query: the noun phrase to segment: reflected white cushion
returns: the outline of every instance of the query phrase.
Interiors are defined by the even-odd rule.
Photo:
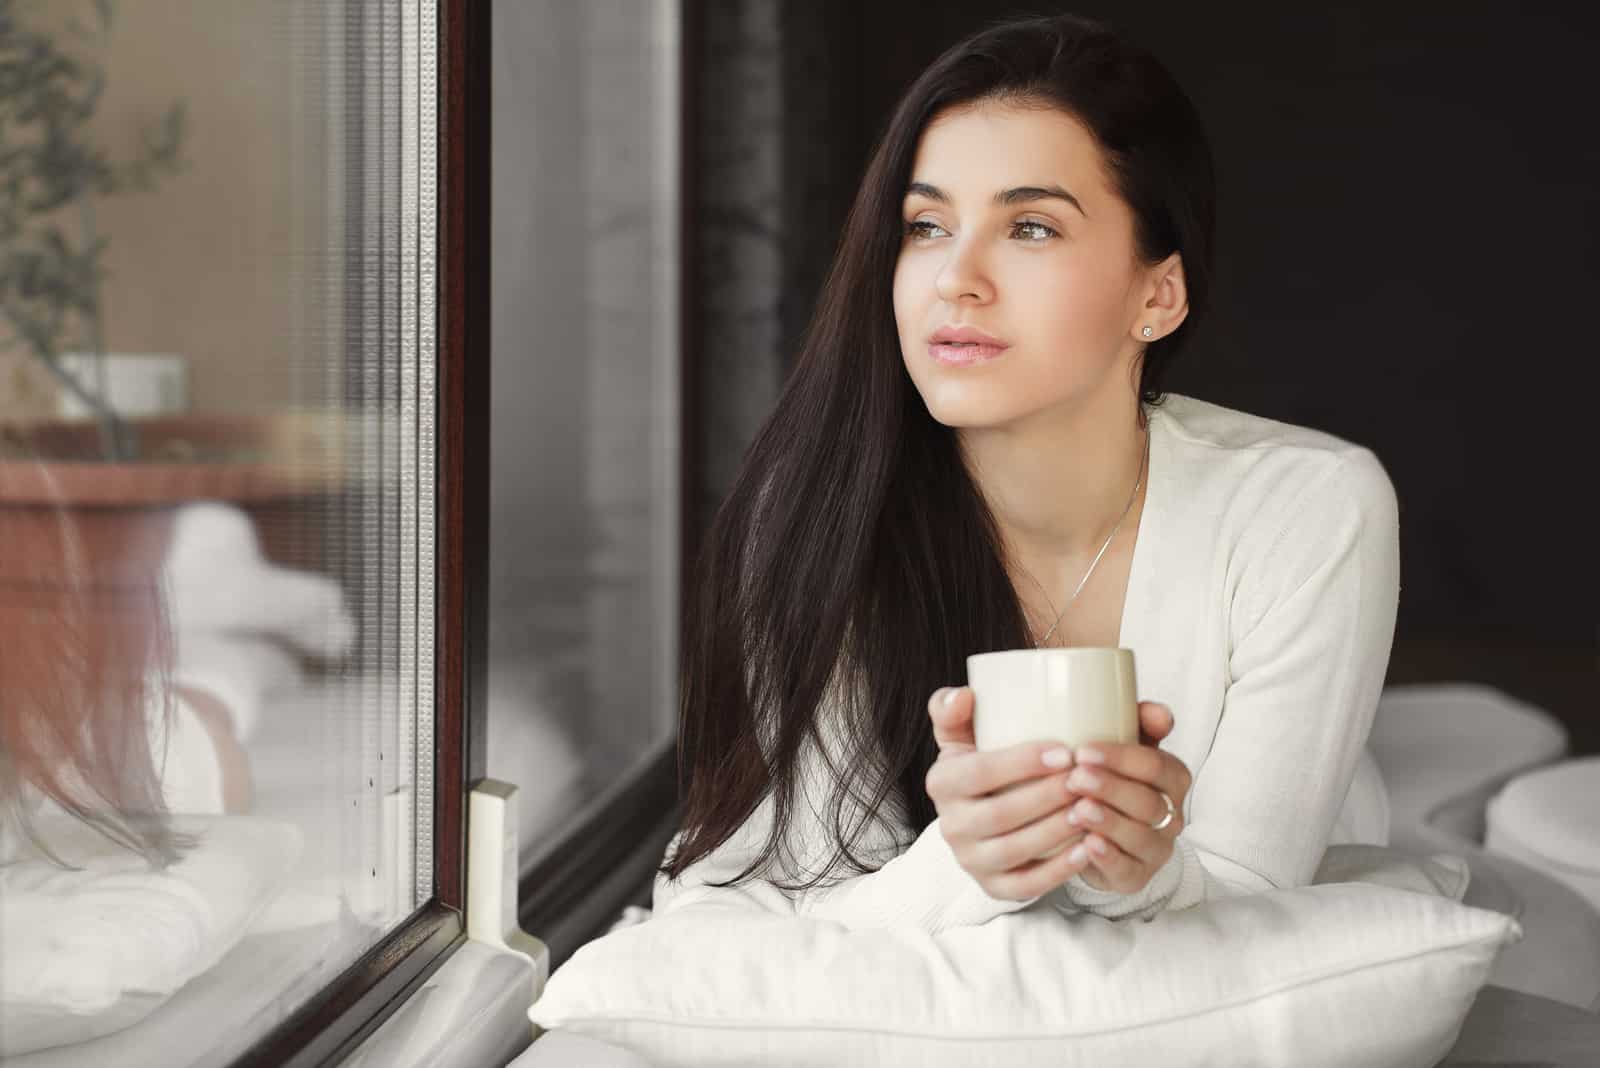
[[[1600,796],[1600,756],[1566,761],[1523,774],[1509,782],[1486,806],[1486,847],[1545,873],[1568,885],[1600,909],[1600,810],[1595,805]]]
[[[188,503],[177,510],[161,575],[171,621],[181,649],[183,635],[193,632],[271,634],[310,656],[334,659],[346,654],[355,639],[355,623],[339,584],[324,575],[281,566],[266,560],[253,519],[237,505],[208,500]]]
[[[249,738],[257,729],[263,705],[278,695],[296,691],[305,685],[307,674],[300,661],[277,642],[252,635],[190,630],[176,634],[172,684],[192,687],[213,693],[229,711],[235,736],[242,741]]]
[[[197,837],[197,844],[164,871],[151,871],[142,859],[57,809],[38,812],[35,827],[53,852],[81,870],[67,870],[38,855],[21,855],[0,868],[0,1057],[81,1041],[124,1029],[149,1014],[186,983],[213,967],[237,942],[295,864],[301,845],[300,831],[288,824],[240,816],[174,816],[174,829]]]
[[[174,694],[170,719],[155,708],[150,708],[147,718],[153,765],[159,775],[163,803],[168,812],[190,815],[217,815],[224,811],[225,787],[224,763],[216,741],[203,723],[194,705],[181,694]]]
[[[1333,846],[1326,855],[1316,885],[1220,899],[1132,924],[1034,906],[975,926],[930,933],[913,929],[848,929],[828,921],[749,910],[708,898],[586,943],[553,974],[529,1016],[541,1028],[566,1030],[631,1050],[656,1066],[901,1064],[1064,1068],[1110,1064],[1266,1066],[1433,1065],[1449,1051],[1498,951],[1523,935],[1513,918],[1456,903],[1468,878],[1465,862],[1446,853],[1423,859],[1375,846]]]

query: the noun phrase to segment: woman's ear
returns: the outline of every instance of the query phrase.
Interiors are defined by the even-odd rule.
[[[1144,304],[1141,313],[1130,327],[1136,341],[1148,343],[1170,335],[1178,328],[1187,316],[1188,308],[1187,290],[1181,255],[1175,251],[1161,262],[1148,269],[1148,282]]]

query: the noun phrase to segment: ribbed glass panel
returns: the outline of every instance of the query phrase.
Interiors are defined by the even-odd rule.
[[[166,0],[0,3],[0,167],[0,322],[0,1021],[0,1058],[71,1046],[83,1064],[224,1065],[329,983],[432,896],[438,306],[439,16],[436,0]]]

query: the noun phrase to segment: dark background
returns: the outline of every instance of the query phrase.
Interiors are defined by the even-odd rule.
[[[1170,390],[1336,434],[1374,449],[1394,481],[1401,505],[1402,593],[1389,681],[1471,680],[1491,683],[1557,714],[1571,731],[1573,753],[1600,753],[1593,459],[1589,428],[1598,243],[1595,57],[1600,51],[1593,5],[1420,7],[1364,1],[1331,7],[1149,3],[989,4],[946,0],[822,1],[781,5],[782,159],[780,350],[792,360],[870,151],[899,93],[943,49],[997,16],[1067,10],[1110,21],[1162,59],[1197,104],[1212,140],[1220,188],[1217,304],[1166,382]]]

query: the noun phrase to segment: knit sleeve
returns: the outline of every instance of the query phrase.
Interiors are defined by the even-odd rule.
[[[1180,909],[1214,898],[1310,884],[1322,856],[1371,729],[1389,660],[1399,598],[1399,509],[1392,483],[1375,455],[1360,447],[1348,452],[1285,504],[1269,535],[1256,541],[1240,579],[1229,615],[1231,650],[1222,712],[1213,745],[1194,778],[1185,806],[1186,825],[1169,860],[1139,892],[1127,895],[1094,889],[1077,875],[1052,893],[1052,903],[1065,910],[1088,911],[1111,918],[1150,918],[1163,910]]]

